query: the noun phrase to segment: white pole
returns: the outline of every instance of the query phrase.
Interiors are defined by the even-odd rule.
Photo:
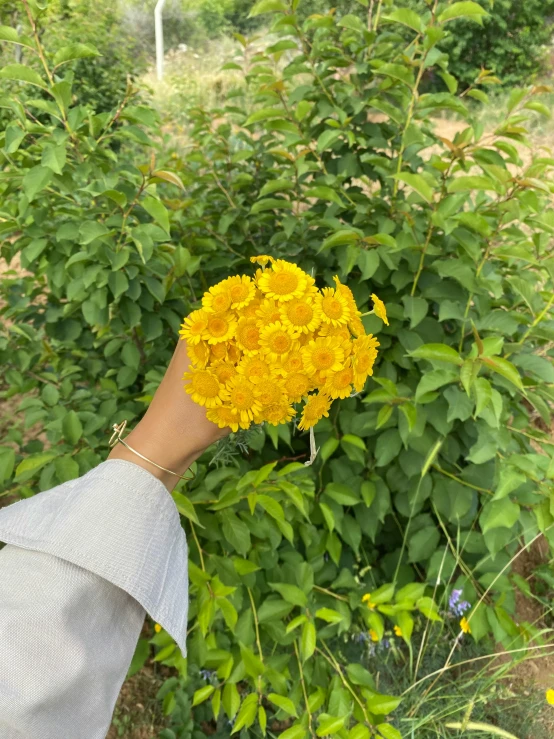
[[[156,60],[157,76],[158,80],[162,80],[163,76],[164,56],[163,26],[162,13],[166,0],[158,0],[154,10],[155,28]]]

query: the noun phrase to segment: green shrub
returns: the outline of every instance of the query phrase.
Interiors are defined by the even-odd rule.
[[[262,0],[257,11],[270,10],[277,43],[250,59],[245,74],[249,89],[215,111],[195,110],[186,151],[171,150],[171,136],[164,143],[152,111],[129,100],[124,108],[96,115],[72,97],[70,77],[54,80],[33,68],[6,66],[0,77],[42,88],[49,103],[8,103],[14,119],[1,135],[0,222],[3,258],[27,271],[4,276],[0,351],[5,399],[22,398],[17,410],[24,421],[11,427],[0,449],[0,476],[10,493],[25,496],[82,474],[106,456],[109,425],[127,418],[132,424],[148,403],[170,356],[182,316],[196,305],[206,287],[232,272],[250,271],[249,256],[267,252],[296,261],[329,285],[335,273],[346,279],[363,307],[374,290],[388,303],[390,327],[371,314],[363,321],[382,343],[379,364],[366,392],[333,405],[330,417],[316,426],[318,460],[307,468],[308,438],[288,427],[265,428],[251,438],[251,452],[214,469],[208,452],[199,462],[194,484],[174,494],[190,543],[191,617],[188,660],[184,660],[165,631],[153,636],[157,661],[177,669],[158,694],[172,725],[161,737],[202,737],[204,720],[222,735],[241,730],[283,732],[283,739],[336,734],[346,739],[448,736],[447,721],[467,721],[483,696],[475,683],[442,710],[441,676],[424,672],[426,644],[447,647],[446,665],[475,656],[471,643],[500,643],[517,658],[540,647],[546,634],[515,617],[515,590],[529,587],[510,567],[517,552],[543,534],[553,543],[551,408],[554,380],[552,159],[526,151],[526,121],[544,113],[538,87],[512,91],[504,120],[489,132],[475,120],[437,48],[454,16],[479,13],[475,3],[442,4],[426,24],[417,16],[387,6],[388,22],[375,13],[371,30],[355,16],[324,16],[299,23],[291,6],[279,0]],[[384,655],[392,668],[425,686],[414,705],[411,688],[391,697],[380,677]],[[436,135],[430,117],[454,110],[465,126],[452,140]],[[450,92],[419,94],[424,71],[436,65]],[[449,602],[453,588],[462,589],[472,634],[460,639],[460,616]],[[483,75],[471,95],[486,101]],[[407,47],[399,26],[413,28]],[[148,644],[141,641],[138,654],[148,655]]]

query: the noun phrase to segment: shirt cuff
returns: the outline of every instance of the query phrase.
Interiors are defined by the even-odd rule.
[[[94,573],[122,589],[138,601],[150,616],[172,636],[185,656],[188,613],[188,550],[186,538],[175,503],[164,485],[148,471],[128,461],[108,459],[81,477],[11,505],[0,510],[0,541],[28,549],[52,554]]]

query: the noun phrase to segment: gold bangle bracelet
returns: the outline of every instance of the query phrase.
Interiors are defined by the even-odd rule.
[[[122,435],[125,430],[127,423],[126,419],[118,425],[114,424],[112,428],[113,432],[109,442],[109,447],[111,448],[115,447],[119,443],[120,443],[129,450],[145,461],[157,468],[165,472],[175,476],[183,480],[190,480],[194,479],[195,475],[191,470],[191,476],[184,476],[177,473],[162,466],[151,460],[127,444],[122,437]]]

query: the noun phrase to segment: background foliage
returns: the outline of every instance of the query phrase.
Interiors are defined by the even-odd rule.
[[[81,42],[51,49],[41,41],[48,15],[40,3],[25,0],[22,33],[2,27],[0,40],[24,45],[23,64],[9,62],[0,72],[6,125],[0,136],[1,254],[13,269],[2,279],[2,394],[24,420],[7,431],[0,452],[0,477],[10,494],[26,497],[84,473],[105,458],[109,426],[126,418],[132,423],[147,406],[172,351],[180,322],[210,285],[232,272],[250,271],[249,256],[266,252],[297,262],[327,285],[337,271],[363,307],[374,289],[389,306],[390,328],[373,315],[363,319],[381,341],[380,363],[365,392],[333,406],[330,418],[317,425],[318,461],[307,469],[308,438],[288,427],[265,428],[250,440],[250,451],[231,464],[209,467],[211,453],[200,460],[194,484],[173,494],[189,538],[192,601],[188,661],[164,631],[153,637],[157,661],[177,669],[159,695],[172,724],[161,737],[203,737],[202,722],[214,719],[217,733],[284,731],[283,739],[333,735],[346,739],[450,736],[449,721],[480,717],[495,680],[467,681],[454,702],[428,701],[438,678],[427,678],[422,694],[411,687],[431,672],[427,644],[438,644],[450,662],[472,656],[471,642],[498,642],[518,656],[542,645],[547,635],[515,619],[515,590],[529,585],[510,568],[515,555],[542,533],[553,540],[551,411],[554,272],[551,157],[527,148],[526,125],[538,115],[548,115],[538,86],[512,91],[504,118],[494,130],[484,130],[473,107],[486,102],[491,75],[477,71],[471,89],[459,92],[441,44],[448,30],[485,15],[476,2],[432,3],[425,16],[389,3],[375,5],[370,26],[356,14],[297,17],[297,1],[262,0],[254,10],[270,23],[275,39],[264,51],[245,52],[244,65],[232,63],[245,82],[219,109],[192,111],[186,149],[162,132],[156,114],[132,89],[110,111],[90,97],[74,71],[97,55]],[[453,140],[435,135],[433,118],[445,111],[466,122]],[[472,637],[460,635],[459,616],[449,603],[453,587],[463,590]],[[430,69],[445,83],[443,92],[422,92],[420,86]],[[384,659],[411,684],[386,680],[377,666]],[[147,657],[148,642],[140,642],[135,665]]]

